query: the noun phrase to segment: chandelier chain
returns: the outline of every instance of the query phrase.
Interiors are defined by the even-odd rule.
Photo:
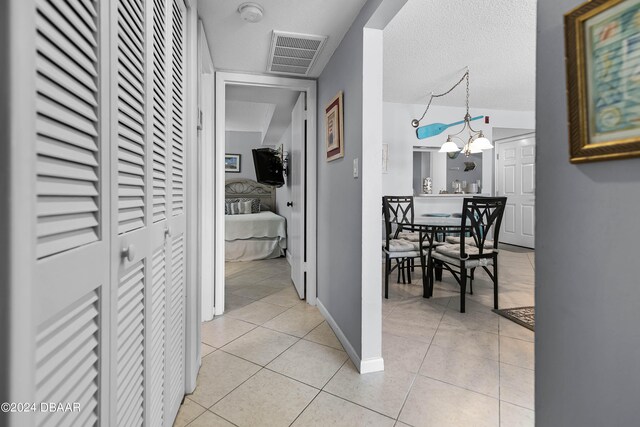
[[[429,109],[433,99],[445,96],[452,92],[456,88],[466,79],[466,98],[467,114],[469,114],[469,73],[468,68],[463,76],[459,80],[458,82],[454,84],[451,88],[444,92],[439,94],[435,94],[431,93],[430,98],[427,105],[425,110],[422,115],[418,121],[419,123],[425,117]]]

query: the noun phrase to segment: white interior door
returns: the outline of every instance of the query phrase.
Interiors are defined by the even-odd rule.
[[[301,92],[292,112],[292,120],[291,125],[292,137],[291,150],[289,154],[289,173],[288,177],[291,199],[291,211],[290,220],[287,228],[288,240],[287,249],[291,266],[291,277],[300,298],[305,298],[305,247],[305,211],[304,188],[306,178],[305,171],[306,126],[306,94]]]
[[[510,244],[532,248],[535,244],[535,152],[535,135],[497,143],[498,147],[498,156],[496,165],[497,175],[497,196],[507,196],[507,201],[501,229],[501,241]]]
[[[167,84],[170,151],[171,155],[170,191],[171,207],[168,213],[168,228],[167,233],[170,239],[167,255],[168,262],[167,297],[167,313],[166,372],[166,405],[168,413],[165,426],[172,425],[185,392],[185,366],[186,276],[186,216],[185,212],[186,154],[186,10],[183,0],[170,0],[167,23],[169,31],[167,43],[169,79]]]
[[[108,50],[101,41],[108,33],[108,9],[96,1],[74,2],[52,2],[37,0],[35,4],[35,28],[27,28],[35,34],[35,59],[36,73],[32,73],[35,80],[33,139],[19,142],[35,144],[35,175],[30,183],[25,183],[25,197],[32,197],[36,210],[32,225],[37,233],[33,293],[34,355],[25,353],[24,358],[33,358],[33,377],[23,378],[27,382],[35,380],[33,402],[80,402],[79,412],[38,412],[33,419],[23,413],[19,423],[42,426],[59,425],[109,425],[109,416],[101,416],[104,407],[108,407],[108,396],[100,392],[101,384],[108,382],[109,370],[108,356],[109,324],[110,268],[109,264],[110,224],[110,167],[108,126],[101,126],[109,119],[108,74],[109,65]],[[31,329],[12,324],[22,333],[31,335]]]
[[[147,134],[146,94],[147,63],[146,59],[145,4],[133,0],[118,0],[111,3],[112,10],[111,35],[112,70],[111,102],[112,194],[111,209],[113,278],[111,292],[111,339],[110,343],[111,381],[111,421],[118,425],[140,425],[144,424],[145,404],[144,394],[145,366],[146,310],[151,273],[150,269],[151,247],[149,165],[149,150]]]

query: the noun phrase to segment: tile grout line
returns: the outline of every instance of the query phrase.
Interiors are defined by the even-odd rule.
[[[380,412],[374,409],[368,407],[335,394],[325,389],[327,386],[339,372],[343,367],[351,361],[349,357],[340,367],[327,382],[322,388],[321,391],[335,397],[363,408],[376,413],[390,419],[395,420],[394,418]]]
[[[446,308],[442,314],[435,331],[430,341],[424,356],[412,380],[408,390],[404,398],[396,419],[396,423],[401,421],[399,419],[406,404],[409,396],[412,390],[416,380],[418,377],[420,371],[428,354],[434,339],[439,329],[446,312]]]

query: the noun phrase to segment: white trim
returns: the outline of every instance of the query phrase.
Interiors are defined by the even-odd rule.
[[[287,250],[285,250],[285,257],[289,265],[291,266],[292,264],[291,252]]]
[[[197,156],[198,144],[197,118],[198,110],[198,19],[196,6],[189,4],[186,13],[185,21],[186,45],[186,68],[185,72],[186,82],[186,101],[185,122],[187,159],[186,160],[186,223],[187,247],[186,266],[185,331],[185,391],[188,395],[196,389],[196,380],[200,365],[201,353],[201,287],[198,280],[201,276],[199,269],[199,246],[198,207],[199,203],[198,184],[199,168]]]
[[[361,358],[367,362],[362,369],[376,369],[384,364],[375,361],[382,358],[382,292],[382,277],[380,269],[371,265],[372,261],[380,259],[382,250],[380,244],[380,206],[382,195],[382,168],[383,102],[383,31],[378,29],[363,28],[362,140],[367,142],[362,146],[362,223],[361,262],[362,266],[361,287],[362,302],[361,321]]]
[[[214,124],[215,80],[214,74],[201,74],[201,86],[200,90],[202,98],[201,109],[203,116],[199,147],[200,173],[199,181],[200,233],[200,265],[202,296],[202,321],[213,320],[215,302],[214,291],[215,269],[212,261],[215,250],[215,222],[214,200],[210,195],[214,194],[215,182],[214,170],[206,165],[215,164],[215,141],[214,137],[215,131]]]
[[[336,322],[322,303],[320,299],[316,299],[316,303],[319,310],[333,331],[345,350],[358,371],[362,374],[376,372],[384,370],[384,362],[382,357],[377,357],[361,360],[357,353]]]
[[[316,112],[317,106],[316,81],[312,80],[231,72],[216,72],[215,110],[216,134],[215,165],[210,165],[215,171],[215,248],[214,258],[215,278],[214,288],[215,300],[215,315],[221,315],[224,311],[224,288],[225,276],[224,237],[225,233],[224,214],[224,195],[225,177],[224,166],[225,144],[225,113],[226,85],[253,86],[279,88],[306,92],[307,98],[307,145],[310,149],[307,153],[307,227],[306,232],[308,237],[307,260],[305,267],[307,274],[307,304],[316,305],[316,230],[317,226],[316,211],[317,183]],[[206,257],[212,254],[202,254]]]
[[[10,309],[2,316],[10,321],[2,326],[2,337],[9,339],[3,342],[1,361],[7,364],[0,367],[0,373],[3,383],[0,387],[0,397],[3,402],[27,402],[35,400],[35,374],[34,363],[36,326],[34,320],[34,289],[36,252],[35,247],[36,178],[35,167],[35,69],[35,6],[34,1],[12,0],[1,5],[0,12],[7,12],[6,22],[8,26],[5,30],[10,37],[3,37],[1,57],[3,61],[2,84],[6,84],[0,112],[2,116],[0,123],[5,126],[3,135],[8,135],[8,140],[3,142],[2,152],[9,155],[2,163],[5,168],[0,169],[0,176],[7,184],[5,194],[1,189],[2,197],[7,196],[2,209],[6,210],[8,223],[2,225],[2,231],[8,230],[9,247],[4,248],[3,256],[7,257],[9,268],[0,275],[3,280],[8,274],[9,282],[2,284],[0,295],[9,297],[5,303]],[[31,425],[29,417],[17,412],[1,414],[2,421],[10,425]]]
[[[382,357],[375,357],[377,358],[372,358],[361,361],[359,372],[362,374],[372,373],[377,372],[384,371],[384,361]]]

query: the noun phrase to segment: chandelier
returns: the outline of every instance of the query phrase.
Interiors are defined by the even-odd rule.
[[[460,152],[464,153],[468,158],[471,154],[480,153],[485,150],[494,148],[489,139],[484,136],[482,130],[475,130],[471,125],[471,121],[482,118],[482,116],[472,118],[469,112],[469,68],[466,67],[465,72],[458,82],[445,92],[438,94],[431,93],[430,98],[425,110],[420,119],[412,119],[411,124],[414,128],[418,128],[416,132],[420,139],[439,134],[450,126],[454,126],[460,124],[464,124],[463,128],[458,132],[454,134],[449,134],[446,141],[441,147],[439,151],[446,153],[451,157],[456,157]],[[466,112],[463,121],[454,123],[449,125],[437,124],[429,125],[419,128],[420,122],[425,116],[428,111],[433,99],[446,96],[464,81],[466,81]],[[458,140],[463,146],[461,150],[454,140]],[[468,133],[468,138],[462,133],[466,130]]]

